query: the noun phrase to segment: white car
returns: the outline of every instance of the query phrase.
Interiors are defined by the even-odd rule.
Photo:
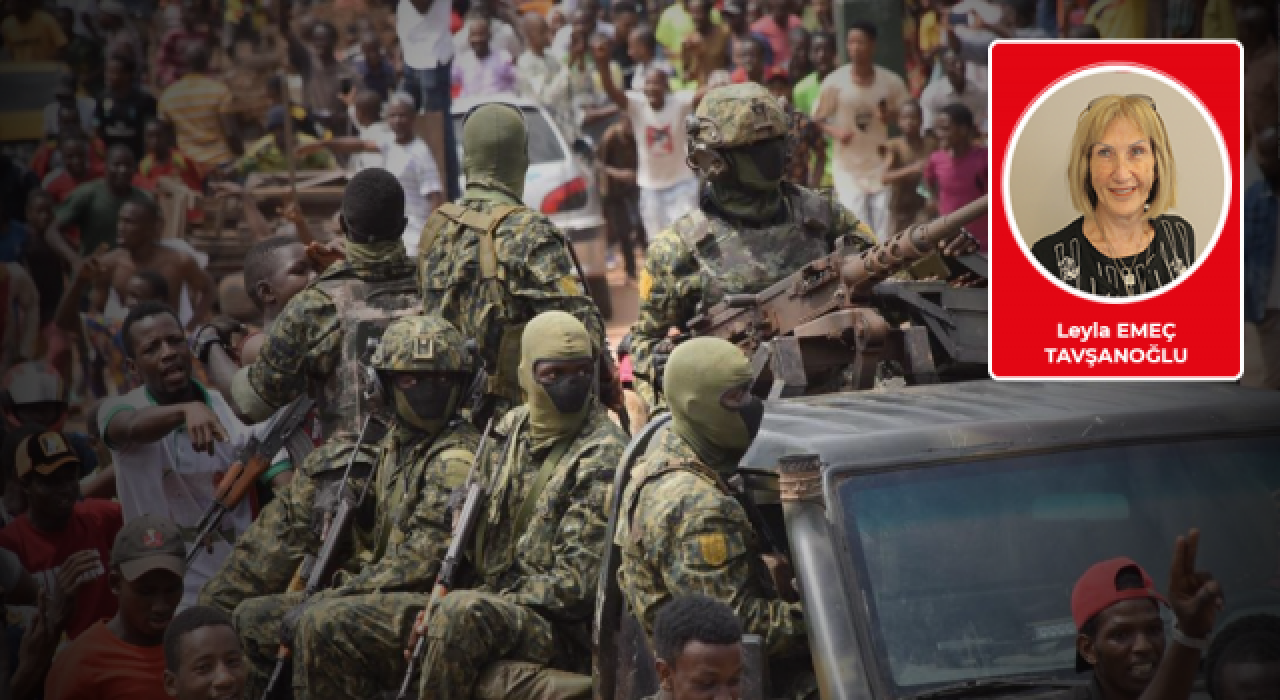
[[[480,97],[456,99],[452,102],[452,114],[459,154],[459,163],[463,162],[462,123],[466,114],[478,105],[490,102],[501,102],[521,109],[527,129],[530,166],[526,176],[523,198],[525,205],[545,213],[570,241],[592,295],[605,319],[611,316],[611,299],[606,277],[606,261],[608,248],[600,198],[591,164],[594,148],[588,139],[567,140],[548,111],[536,101],[513,95],[498,94]]]

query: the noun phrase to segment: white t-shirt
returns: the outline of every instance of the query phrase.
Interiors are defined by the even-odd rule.
[[[128,446],[122,450],[108,444],[116,470],[116,487],[125,522],[145,514],[167,517],[181,528],[188,550],[194,545],[195,526],[211,503],[218,483],[234,462],[237,452],[253,436],[262,436],[268,423],[247,427],[239,420],[218,391],[197,384],[209,406],[228,433],[228,442],[215,443],[213,455],[194,451],[184,425],[155,443]],[[213,537],[214,551],[201,553],[193,562],[185,577],[182,608],[195,604],[201,587],[220,569],[236,540],[253,523],[248,499],[244,499],[235,509],[224,516],[220,524],[221,537]],[[99,412],[99,429],[104,437],[112,419],[123,412],[151,407],[157,405],[145,387],[140,387],[127,394],[105,400]],[[274,461],[287,460],[287,453],[280,451]]]
[[[868,87],[859,86],[854,81],[852,66],[843,66],[833,71],[822,81],[819,97],[813,108],[813,117],[818,120],[829,119],[834,127],[854,132],[854,136],[847,145],[833,138],[833,166],[854,177],[860,188],[869,193],[879,192],[883,188],[882,177],[884,160],[878,149],[888,140],[888,126],[880,116],[879,103],[884,100],[889,110],[897,110],[910,97],[904,81],[894,73],[877,65],[873,84]]]
[[[450,62],[454,55],[454,44],[449,31],[451,3],[438,1],[433,2],[425,15],[418,12],[409,0],[400,0],[397,7],[397,33],[402,49],[404,62],[411,68],[419,70],[432,69]]]
[[[397,144],[394,134],[388,133],[376,139],[383,157],[383,167],[399,179],[405,193],[405,215],[408,221],[402,237],[408,256],[413,259],[417,254],[417,246],[421,231],[429,215],[427,196],[433,192],[439,193],[444,191],[436,163],[423,139],[416,138],[408,144]]]
[[[638,153],[637,183],[639,187],[650,189],[664,189],[695,177],[686,163],[687,150],[686,117],[693,112],[693,93],[688,91],[668,93],[662,109],[655,112],[642,92],[628,91],[628,110],[636,136]]]
[[[372,141],[376,142],[392,133],[385,120],[378,120],[366,126],[360,125],[356,117],[354,105],[348,108],[348,121],[356,131],[359,139],[366,141]],[[347,169],[349,173],[353,175],[365,169],[373,167],[382,167],[384,160],[381,153],[362,152],[353,154],[348,158]]]

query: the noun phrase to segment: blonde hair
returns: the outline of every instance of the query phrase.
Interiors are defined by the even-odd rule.
[[[1095,99],[1078,120],[1071,142],[1067,172],[1069,190],[1073,207],[1087,216],[1093,216],[1098,197],[1091,184],[1089,166],[1092,147],[1101,140],[1108,127],[1118,118],[1127,118],[1147,137],[1155,160],[1154,177],[1145,217],[1154,219],[1176,206],[1177,181],[1176,166],[1165,125],[1149,98],[1138,96],[1109,95]]]

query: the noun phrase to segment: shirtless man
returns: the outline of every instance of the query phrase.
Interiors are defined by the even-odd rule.
[[[122,301],[129,295],[129,281],[138,270],[152,270],[164,277],[169,287],[169,305],[175,309],[180,308],[181,294],[185,286],[194,312],[186,327],[191,332],[210,319],[217,291],[213,280],[199,265],[197,261],[185,252],[161,244],[158,239],[158,210],[152,201],[134,199],[124,204],[119,211],[117,225],[120,248],[104,253],[100,259],[104,274],[98,277],[91,295],[91,305],[95,307],[105,302],[110,291],[114,290]]]

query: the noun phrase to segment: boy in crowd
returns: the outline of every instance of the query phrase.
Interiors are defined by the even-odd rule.
[[[100,620],[56,656],[45,686],[45,699],[50,700],[76,700],[89,697],[128,698],[135,700],[168,700],[164,682],[165,658],[162,644],[167,629],[182,599],[186,549],[179,528],[168,519],[144,514],[131,520],[119,531],[112,548],[108,578],[111,591],[119,598],[118,611],[108,622]]]
[[[79,481],[82,463],[64,434],[53,431],[29,430],[17,443],[15,454],[4,455],[4,463],[13,465],[13,478],[5,478],[9,487],[16,485],[25,497],[28,509],[0,531],[0,547],[17,553],[24,568],[40,581],[46,590],[57,590],[67,597],[69,605],[66,635],[74,640],[98,621],[116,614],[116,601],[105,576],[104,561],[109,558],[111,542],[123,524],[120,505],[108,500],[94,499],[80,500]]]
[[[166,693],[177,700],[206,700],[210,698],[224,698],[242,700],[248,672],[238,636],[229,617],[218,609],[206,606],[195,606],[182,611],[172,621],[165,632],[163,645],[165,661],[164,686]]]
[[[703,595],[691,595],[672,599],[657,614],[654,630],[655,664],[662,691],[646,700],[695,700],[703,698],[739,698],[742,666],[741,624],[731,608],[723,603]]]
[[[924,169],[923,176],[938,214],[947,215],[988,192],[987,148],[975,145],[976,128],[972,112],[964,104],[954,103],[942,107],[934,123],[934,132],[937,136],[939,149],[931,154]],[[976,238],[982,251],[987,251],[987,221],[984,215],[965,224],[966,229]],[[894,230],[886,230],[881,236],[892,234]]]

